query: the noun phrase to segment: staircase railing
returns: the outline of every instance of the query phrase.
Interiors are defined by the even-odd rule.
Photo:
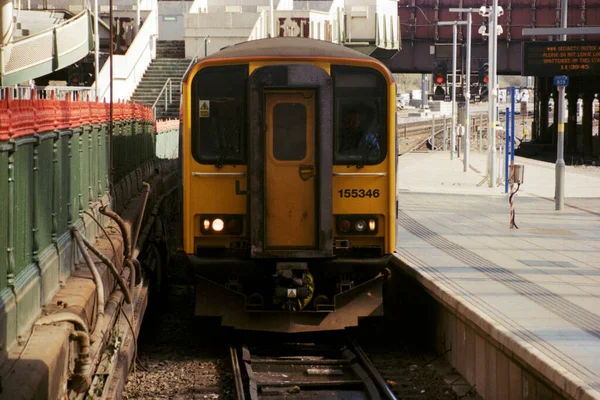
[[[199,46],[182,77],[182,81],[194,64],[198,61],[199,57],[200,50],[203,48]],[[205,58],[207,55],[207,46],[210,41],[210,35],[208,35],[204,38],[203,42],[204,46],[204,50]]]
[[[163,92],[165,93],[164,106],[164,112],[168,111],[168,107],[172,102],[172,79],[168,78],[161,90],[152,106],[153,113],[154,115],[154,119],[156,119],[156,109]]]

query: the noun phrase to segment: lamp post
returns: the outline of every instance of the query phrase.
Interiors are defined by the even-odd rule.
[[[98,97],[98,92],[99,94],[98,88],[99,88],[98,84],[99,66],[99,27],[98,4],[98,0],[94,0],[94,71],[95,77],[94,75],[94,80],[95,97]]]
[[[470,101],[471,95],[470,90],[471,80],[470,82],[471,74],[471,41],[472,19],[472,13],[479,11],[471,8],[450,8],[450,12],[467,12],[467,31],[466,56],[465,60],[466,66],[466,92],[464,95],[466,101],[466,105],[465,113],[466,115],[464,123],[465,129],[465,142],[464,165],[464,172],[467,172],[469,163],[470,145]]]
[[[485,33],[485,28],[478,30],[483,35],[489,37],[488,46],[488,55],[490,70],[488,85],[488,94],[489,98],[488,103],[488,173],[489,187],[492,188],[496,186],[496,140],[497,98],[498,93],[497,80],[497,36],[502,33],[502,29],[498,24],[498,17],[503,15],[503,8],[498,6],[498,0],[493,0],[493,5],[490,9],[483,5],[479,10],[479,14],[489,18],[488,24],[489,32]]]

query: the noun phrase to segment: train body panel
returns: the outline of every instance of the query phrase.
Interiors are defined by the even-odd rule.
[[[182,132],[184,248],[195,275],[197,287],[196,315],[221,316],[223,324],[238,328],[293,332],[341,328],[358,324],[358,318],[382,314],[381,287],[386,275],[386,260],[394,249],[396,144],[395,85],[388,70],[378,61],[338,45],[303,38],[275,38],[235,45],[201,61],[190,70],[183,84],[183,128]]]

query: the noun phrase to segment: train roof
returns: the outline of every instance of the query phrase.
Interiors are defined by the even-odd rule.
[[[376,61],[376,59],[346,47],[326,41],[308,38],[292,37],[278,37],[274,38],[262,39],[244,42],[224,48],[224,49],[205,58],[204,60],[214,60],[232,58],[259,57],[322,57],[341,58]]]

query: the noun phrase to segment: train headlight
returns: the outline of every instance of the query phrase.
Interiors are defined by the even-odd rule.
[[[357,232],[363,232],[366,228],[367,225],[365,221],[363,220],[359,220],[355,222],[355,228]]]
[[[223,230],[224,226],[224,222],[222,219],[218,218],[212,221],[212,229],[216,232],[220,232]]]
[[[375,231],[376,227],[376,220],[372,219],[373,220],[369,220],[368,226],[369,224],[369,230],[371,231]]]
[[[244,215],[239,215],[218,214],[216,215],[200,215],[200,230],[203,235],[242,235],[244,230]]]

